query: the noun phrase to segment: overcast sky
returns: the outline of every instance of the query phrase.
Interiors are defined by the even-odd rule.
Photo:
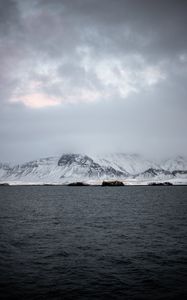
[[[104,152],[136,152],[155,155],[164,155],[187,154],[187,22],[187,1],[181,0],[20,0],[0,0],[0,161],[20,162],[50,155],[59,155],[64,152],[83,152],[87,153]]]

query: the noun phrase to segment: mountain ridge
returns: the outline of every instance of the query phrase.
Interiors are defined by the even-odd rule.
[[[117,153],[101,155],[92,155],[73,153],[65,153],[60,156],[42,158],[13,166],[6,164],[0,163],[0,182],[6,182],[11,184],[50,183],[64,184],[77,181],[82,181],[91,183],[100,182],[103,180],[113,180],[117,179],[134,184],[144,182],[169,180],[175,182],[187,183],[187,159],[181,156],[171,159],[171,158],[159,161],[147,159],[140,155],[134,154]]]

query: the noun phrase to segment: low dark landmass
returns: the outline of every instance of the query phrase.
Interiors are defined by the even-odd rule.
[[[58,184],[48,183],[44,183],[46,184],[42,184],[42,186],[56,186]]]
[[[145,183],[138,183],[128,184],[121,182],[123,181],[119,181],[115,180],[117,181],[104,181],[101,183],[97,184],[91,184],[83,182],[78,182],[66,183],[59,184],[61,183],[47,183],[39,184],[41,183],[25,184],[27,183],[19,184],[14,184],[4,183],[0,183],[0,187],[5,187],[24,186],[47,186],[84,186],[96,187],[105,186],[127,186],[131,187],[140,186],[144,187],[147,186],[187,186],[187,184],[183,184],[167,182],[152,182],[144,184]]]
[[[69,186],[89,186],[91,185],[83,182],[75,182],[67,184]]]
[[[118,180],[114,181],[104,181],[102,182],[102,186],[124,186],[124,183],[121,181],[116,181]]]
[[[151,182],[153,183],[149,183],[148,186],[171,186],[174,185],[170,182],[161,182],[163,183],[159,182],[161,183]]]

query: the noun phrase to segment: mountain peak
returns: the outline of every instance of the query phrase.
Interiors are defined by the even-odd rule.
[[[181,178],[187,182],[187,160],[181,156],[174,159],[170,159],[158,162],[146,159],[138,154],[114,153],[102,155],[92,155],[73,153],[64,153],[59,157],[49,157],[31,161],[17,166],[11,166],[7,164],[0,164],[0,182],[33,183],[66,183],[76,181],[90,181],[115,180],[119,179],[125,181],[133,179],[138,180],[147,180],[152,179],[157,180],[161,180]]]

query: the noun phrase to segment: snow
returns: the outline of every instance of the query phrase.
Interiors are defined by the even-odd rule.
[[[179,156],[175,158],[170,158],[166,160],[158,162],[152,161],[136,154],[114,153],[112,154],[98,155],[92,156],[77,154],[65,154],[60,157],[52,157],[44,158],[15,166],[0,164],[0,181],[1,183],[5,182],[11,184],[65,184],[78,181],[86,182],[90,184],[101,184],[103,180],[111,180],[115,179],[123,181],[126,185],[141,184],[147,184],[151,182],[159,182],[168,181],[174,184],[187,184],[187,173],[181,174],[180,173],[174,174],[174,171],[187,171],[187,159],[183,157]],[[60,158],[62,158],[60,164],[59,162]]]
[[[117,169],[125,171],[130,174],[133,175],[143,172],[152,167],[158,168],[157,164],[150,161],[146,159],[139,155],[135,154],[113,153],[115,154],[105,154],[104,157],[98,155],[98,156],[93,157],[94,160],[100,164],[106,166],[112,166]]]

